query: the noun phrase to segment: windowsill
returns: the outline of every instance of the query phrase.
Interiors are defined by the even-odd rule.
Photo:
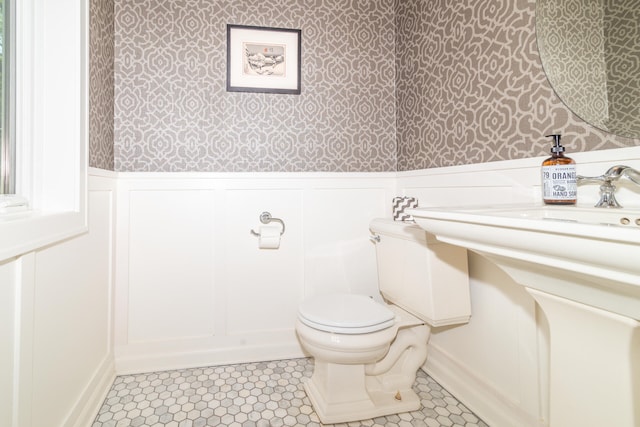
[[[78,212],[45,213],[36,211],[24,211],[2,214],[0,216],[0,264],[4,261],[78,235],[87,231],[86,217]]]
[[[0,194],[0,215],[8,214],[16,212],[23,212],[29,210],[29,204],[27,199],[23,197],[12,194]]]

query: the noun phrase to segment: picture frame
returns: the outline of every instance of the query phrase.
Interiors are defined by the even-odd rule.
[[[226,88],[228,92],[248,92],[290,94],[301,94],[301,29],[275,28],[227,24],[227,84]]]

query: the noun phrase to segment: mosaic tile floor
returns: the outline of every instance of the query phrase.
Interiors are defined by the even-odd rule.
[[[302,380],[311,376],[314,364],[310,358],[180,370],[117,377],[91,427],[141,427],[145,426],[178,427],[229,426],[239,427],[314,426],[322,426],[302,388]],[[372,426],[399,427],[414,427],[419,426],[486,427],[488,426],[423,372],[419,371],[414,389],[422,400],[423,410],[361,421],[334,425],[341,427]]]

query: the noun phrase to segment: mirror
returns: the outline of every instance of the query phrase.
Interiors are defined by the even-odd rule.
[[[583,120],[598,128],[620,136],[640,138],[640,0],[538,0],[536,7],[536,35],[543,67],[554,90],[567,107]]]

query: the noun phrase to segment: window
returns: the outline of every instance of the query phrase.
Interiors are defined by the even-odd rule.
[[[13,127],[11,117],[13,112],[12,103],[12,87],[11,80],[13,77],[11,66],[13,62],[9,59],[13,53],[11,47],[13,39],[10,31],[12,23],[10,16],[12,11],[9,0],[0,0],[0,194],[9,194],[15,192],[15,144],[12,135]]]
[[[7,156],[7,144],[2,140],[0,165],[11,158],[15,166],[9,175],[2,167],[0,171],[3,180],[15,173],[14,195],[0,194],[0,206],[13,208],[20,195],[28,200],[29,209],[17,212],[12,208],[0,213],[0,262],[77,235],[87,230],[86,189],[87,176],[88,112],[88,48],[89,0],[0,0],[4,18],[11,17],[9,21],[3,21],[3,82],[7,71],[15,70],[8,89],[12,108],[3,107],[3,113],[9,112],[13,128],[2,128],[15,138],[14,152]],[[11,30],[7,39],[7,27]],[[8,53],[11,61],[7,62]]]

